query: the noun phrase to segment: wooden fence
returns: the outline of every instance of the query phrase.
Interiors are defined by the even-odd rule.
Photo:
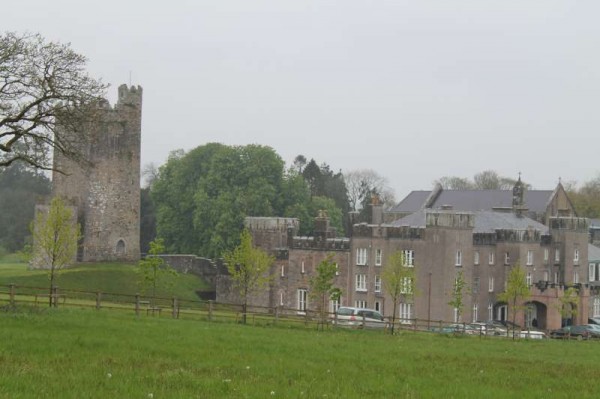
[[[0,285],[0,305],[12,307],[20,306],[90,308],[97,310],[132,312],[139,316],[165,317],[194,319],[215,322],[241,322],[243,315],[242,304],[223,303],[210,300],[186,300],[175,297],[153,297],[137,293],[133,294],[102,292],[95,292],[55,287],[49,292],[49,287],[36,287],[11,285]],[[329,329],[336,326],[336,314],[327,313],[324,321],[316,311],[310,310],[300,312],[296,309],[285,308],[280,306],[273,307],[247,306],[246,323],[254,325],[274,325],[279,324],[309,328]],[[467,334],[483,336],[487,334],[484,327],[474,328],[467,323],[452,323],[440,320],[409,319],[405,320],[395,319],[394,324],[394,331],[425,331],[441,333]],[[387,327],[380,330],[387,331],[391,328],[392,319],[387,318]]]

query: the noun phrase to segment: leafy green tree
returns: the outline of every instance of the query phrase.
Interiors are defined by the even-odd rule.
[[[507,279],[506,290],[498,295],[498,300],[508,303],[510,311],[512,311],[513,325],[516,325],[516,319],[518,311],[525,309],[524,301],[527,301],[530,296],[530,290],[526,280],[526,273],[517,261],[510,271]]]
[[[233,147],[215,143],[210,143],[186,153],[179,152],[172,154],[167,163],[159,169],[159,173],[151,188],[151,194],[156,210],[157,234],[164,238],[166,247],[169,252],[192,253],[210,257],[216,257],[238,244],[245,216],[283,216],[285,207],[291,207],[290,203],[286,202],[283,194],[284,180],[284,164],[280,157],[269,147],[254,145]]]
[[[0,108],[0,167],[7,166],[17,161],[25,162],[35,168],[49,170],[53,168],[51,154],[60,152],[68,158],[82,160],[75,144],[77,137],[65,136],[64,131],[85,132],[85,124],[94,120],[89,105],[102,101],[106,86],[101,81],[92,79],[85,71],[86,58],[72,50],[69,45],[48,41],[38,34],[19,34],[8,32],[0,35]]]
[[[154,306],[157,290],[160,288],[168,288],[174,284],[174,280],[179,274],[163,260],[159,255],[164,254],[165,250],[163,240],[159,238],[149,243],[150,248],[146,257],[138,262],[137,269],[139,277],[139,284],[142,292],[145,293],[150,288],[152,301],[150,305]]]
[[[330,254],[316,266],[316,273],[310,280],[310,297],[315,300],[317,304],[317,309],[319,316],[321,329],[323,329],[327,321],[327,313],[326,311],[329,300],[339,298],[341,294],[341,292],[333,286],[337,269],[337,265],[333,260],[333,256]]]
[[[571,323],[578,313],[579,299],[579,292],[577,288],[573,287],[570,287],[565,290],[563,295],[560,299],[560,307],[559,311],[563,320],[563,324],[568,323],[569,320]]]
[[[459,322],[461,320],[461,316],[463,312],[464,304],[464,296],[467,290],[466,283],[462,270],[457,273],[455,278],[454,285],[451,294],[451,299],[448,303],[456,312],[455,322]]]
[[[59,274],[62,269],[75,261],[79,239],[81,238],[80,231],[80,225],[75,222],[75,216],[71,208],[66,206],[61,197],[54,197],[52,200],[47,212],[40,211],[36,214],[34,222],[31,229],[34,239],[34,262],[41,265],[49,271],[50,288],[49,289],[49,307],[56,303],[56,298],[53,298],[52,292]]]
[[[150,244],[156,237],[156,217],[154,205],[150,193],[150,188],[142,188],[140,191],[140,249],[142,253],[149,253],[151,248]]]
[[[7,167],[0,169],[0,203],[4,211],[0,213],[0,245],[11,253],[19,250],[30,242],[30,225],[34,218],[34,213],[36,198],[50,195],[50,181],[45,175],[21,162],[16,162]]]
[[[393,308],[391,328],[391,334],[394,334],[397,310],[398,304],[402,301],[412,301],[416,293],[416,278],[414,270],[414,265],[409,265],[403,251],[399,249],[390,255],[383,268],[381,276],[384,290],[390,297],[393,304]]]
[[[600,218],[600,173],[599,175],[583,184],[580,188],[576,188],[575,184],[565,184],[569,197],[575,208],[578,216],[592,218]]]
[[[264,289],[271,280],[271,276],[268,273],[275,259],[259,248],[255,248],[252,243],[252,238],[250,232],[245,228],[240,235],[240,244],[231,251],[225,252],[223,256],[230,276],[233,287],[241,297],[242,305],[242,323],[246,324],[246,318],[248,301],[251,296],[258,291]]]

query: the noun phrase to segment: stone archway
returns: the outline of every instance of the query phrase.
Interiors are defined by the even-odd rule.
[[[544,330],[547,329],[547,307],[544,303],[536,301],[530,301],[525,304],[525,313],[524,311],[525,320],[524,327],[529,328],[531,327]]]

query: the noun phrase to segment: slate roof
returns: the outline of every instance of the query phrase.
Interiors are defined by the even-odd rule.
[[[491,211],[494,208],[512,208],[512,190],[442,190],[432,205],[431,209],[440,209],[445,205],[450,205],[454,211],[476,211],[487,210]],[[410,193],[397,205],[389,210],[389,212],[396,212],[413,213],[423,208],[427,198],[431,195],[432,191],[414,191]],[[554,192],[553,190],[526,190],[524,194],[524,200],[526,208],[530,211],[538,213],[546,212],[546,208]]]
[[[588,244],[588,261],[600,261],[600,248],[597,247],[591,244]]]
[[[532,219],[525,217],[519,217],[510,212],[477,211],[472,213],[474,214],[474,233],[491,233],[498,229],[511,230],[526,230],[530,228],[538,230],[544,234],[548,233],[548,227]],[[391,223],[391,226],[425,227],[426,221],[426,210],[421,210]]]

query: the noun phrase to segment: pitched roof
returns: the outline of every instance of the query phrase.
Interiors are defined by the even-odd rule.
[[[588,260],[591,261],[600,261],[600,248],[597,247],[591,244],[588,244]]]
[[[544,234],[548,232],[548,227],[532,219],[525,217],[519,217],[511,212],[477,211],[473,213],[474,217],[474,233],[490,233],[496,230],[525,230],[532,228],[541,232]],[[393,226],[425,227],[426,223],[426,216],[427,210],[420,210],[389,224]]]
[[[512,190],[441,190],[440,194],[435,199],[431,207],[433,209],[440,209],[444,206],[451,206],[453,210],[460,211],[479,211],[486,210],[490,211],[496,208],[511,208],[513,197]],[[397,205],[389,210],[391,212],[413,213],[423,208],[432,191],[413,191]],[[526,190],[524,194],[524,200],[526,208],[530,211],[538,213],[546,212],[546,208],[554,192],[553,190]]]

